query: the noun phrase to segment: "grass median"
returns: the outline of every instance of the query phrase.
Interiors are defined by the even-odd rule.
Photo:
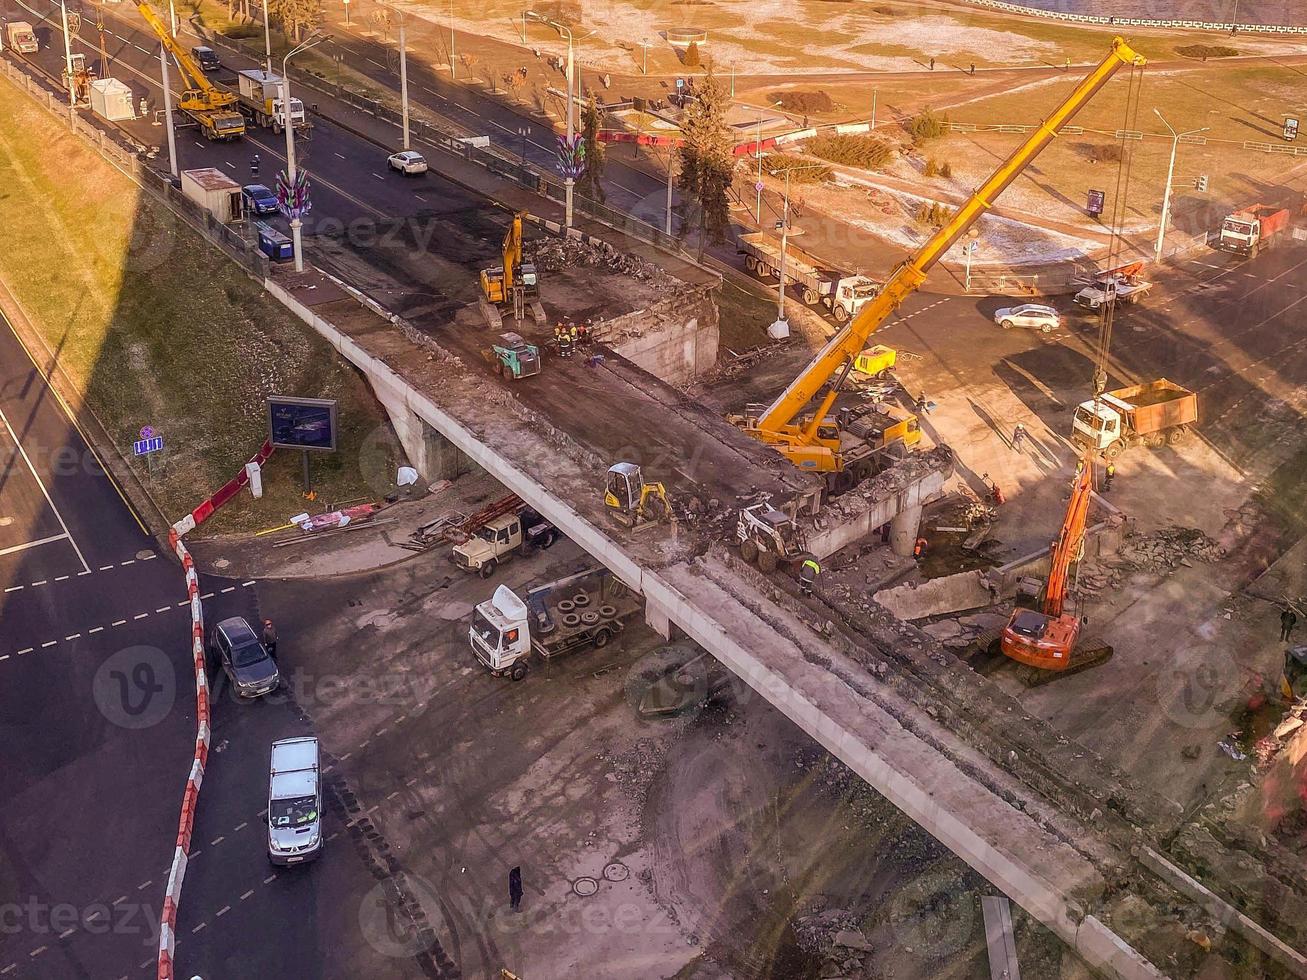
[[[257,502],[244,493],[204,527],[207,533],[238,532],[282,524],[289,516],[329,504],[378,498],[392,478],[400,454],[382,410],[359,375],[227,258],[72,135],[8,81],[0,82],[0,117],[8,121],[0,137],[0,219],[10,246],[0,251],[0,272],[90,409],[104,424],[115,446],[171,521],[183,515],[237,472],[266,436],[265,396],[274,393],[339,400],[339,451],[312,459],[317,501],[303,498],[299,454],[276,453],[265,470],[265,497]],[[131,444],[146,424],[165,438],[166,450],[149,464],[131,457]]]

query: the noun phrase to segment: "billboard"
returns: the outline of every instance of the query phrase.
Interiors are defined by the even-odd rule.
[[[269,438],[274,448],[332,451],[336,449],[337,402],[333,399],[301,398],[273,395],[267,397]]]

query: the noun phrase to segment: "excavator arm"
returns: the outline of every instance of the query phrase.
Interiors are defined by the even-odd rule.
[[[1083,549],[1087,519],[1092,493],[1092,461],[1086,456],[1077,472],[1071,496],[1059,536],[1051,551],[1050,570],[1045,589],[1043,605],[1043,613],[1050,618],[1057,618],[1063,615],[1071,565],[1080,559]]]
[[[515,281],[515,276],[522,260],[522,212],[516,212],[503,241],[502,250],[502,260],[505,296],[510,295]]]
[[[1142,66],[1146,61],[1118,37],[1113,40],[1110,53],[1037,128],[926,243],[895,269],[878,295],[829,341],[797,378],[755,419],[745,421],[746,432],[778,447],[798,463],[824,451],[818,443],[818,429],[834,402],[844,377],[869,338],[925,280],[929,271],[992,205],[995,198],[1010,185],[1088,101],[1125,65]],[[800,430],[794,425],[798,415],[825,384],[838,376],[838,381],[829,390],[808,424]]]

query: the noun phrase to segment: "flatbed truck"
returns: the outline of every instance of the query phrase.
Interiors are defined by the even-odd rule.
[[[283,80],[279,75],[259,69],[241,70],[237,74],[239,108],[243,114],[262,128],[271,128],[277,135],[284,131],[286,124],[282,103]],[[302,101],[292,96],[291,101],[290,118],[297,131],[302,131],[310,127]]]
[[[532,656],[547,659],[584,649],[604,647],[626,629],[626,621],[643,609],[642,598],[604,567],[589,567],[570,576],[530,589],[523,597],[501,584],[490,599],[475,606],[469,631],[469,642],[476,659],[494,675],[520,680],[527,675]]]
[[[825,307],[839,324],[845,323],[879,292],[881,284],[866,276],[848,273],[832,268],[801,248],[785,243],[785,277],[788,284],[793,283],[799,286],[799,294],[805,305]],[[738,251],[745,255],[745,265],[749,272],[759,278],[780,278],[781,241],[764,233],[749,233],[740,236]]]

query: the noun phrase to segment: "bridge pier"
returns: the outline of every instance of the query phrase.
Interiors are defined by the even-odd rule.
[[[381,385],[374,385],[378,398],[386,412],[409,461],[427,483],[444,479],[453,480],[459,476],[480,469],[469,456],[411,409],[402,398],[391,397]]]
[[[673,624],[668,611],[659,605],[651,598],[646,595],[645,612],[646,623],[667,641],[672,639]]]
[[[906,508],[894,516],[890,523],[890,545],[894,554],[903,557],[913,556],[915,543],[919,533],[923,507],[918,504]]]

